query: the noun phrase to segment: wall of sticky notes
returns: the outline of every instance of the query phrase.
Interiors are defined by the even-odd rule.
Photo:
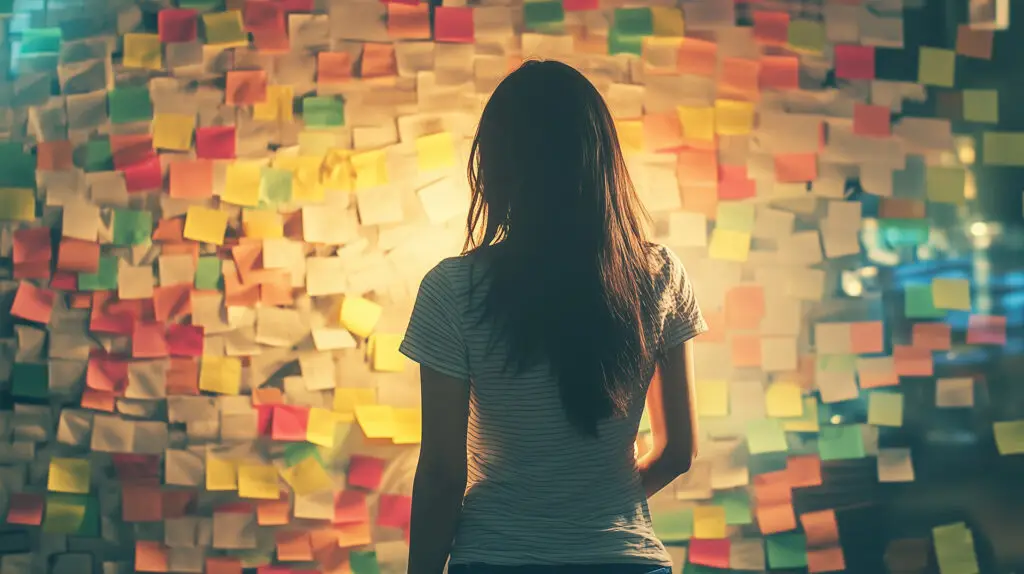
[[[1024,167],[1024,132],[1000,127],[1000,91],[962,81],[961,68],[992,59],[995,33],[961,25],[955,38],[922,46],[904,42],[904,29],[917,12],[848,2],[743,4],[724,0],[617,3],[577,0],[477,4],[316,0],[195,0],[73,3],[1,2],[8,80],[2,84],[3,140],[0,144],[1,378],[4,382],[0,474],[4,573],[234,572],[404,573],[412,476],[420,430],[417,371],[397,350],[420,279],[439,259],[460,252],[468,201],[464,165],[475,122],[492,88],[527,56],[559,59],[575,65],[599,87],[612,109],[633,179],[654,220],[653,234],[685,260],[712,329],[697,342],[697,411],[702,422],[701,455],[693,469],[650,503],[656,528],[685,572],[845,570],[849,557],[834,505],[797,512],[793,493],[821,486],[831,464],[865,460],[878,484],[915,481],[914,453],[908,447],[880,446],[879,434],[902,426],[908,409],[900,379],[922,376],[935,388],[934,409],[973,409],[977,380],[945,374],[932,359],[955,346],[998,346],[1006,343],[1007,317],[979,310],[968,278],[945,277],[909,284],[901,313],[913,332],[898,333],[878,315],[822,320],[840,304],[840,271],[860,267],[867,222],[876,233],[870,243],[926,244],[933,219],[956,214],[976,195],[972,166]],[[911,563],[933,551],[942,572],[977,572],[972,529],[958,522],[936,525],[924,544],[894,542]],[[1006,456],[1024,453],[1024,420],[995,421],[988,446]],[[978,145],[953,135],[951,119],[971,125]],[[899,74],[881,71],[895,53],[911,62]],[[966,337],[954,336],[949,317],[966,317]],[[833,416],[850,404],[861,404],[860,416]],[[946,116],[913,112],[934,101]]]

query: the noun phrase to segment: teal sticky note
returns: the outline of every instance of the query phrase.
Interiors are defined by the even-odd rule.
[[[196,288],[200,290],[218,290],[223,288],[221,265],[219,258],[215,256],[202,256],[198,258],[194,284]]]
[[[12,395],[17,398],[46,399],[48,395],[48,366],[47,362],[35,363],[19,363],[15,362],[11,371],[12,386]]]
[[[878,233],[882,243],[895,247],[916,246],[926,244],[930,241],[930,228],[928,220],[924,219],[880,219]]]
[[[116,88],[108,93],[109,116],[112,124],[121,124],[148,121],[153,118],[153,108],[148,88],[144,86]]]
[[[289,170],[267,167],[262,169],[260,187],[260,203],[267,205],[275,205],[291,201],[292,195],[293,173]]]
[[[970,89],[963,91],[962,97],[963,103],[963,117],[965,121],[984,123],[999,123],[999,99],[997,90],[983,89]]]
[[[693,508],[686,508],[667,511],[651,511],[651,518],[653,527],[658,538],[667,543],[689,541],[693,534]]]
[[[113,244],[121,246],[138,245],[150,243],[152,233],[153,217],[152,212],[120,208],[114,208],[113,227]]]
[[[0,0],[0,16],[8,16],[13,14],[14,0]]]
[[[823,461],[834,460],[845,460],[862,458],[866,457],[862,433],[860,425],[833,425],[829,426],[822,426],[819,432],[818,445],[820,457]]]
[[[785,452],[788,448],[782,423],[779,419],[767,418],[748,421],[746,431],[748,447],[751,454],[757,454],[777,452]]]
[[[179,8],[195,10],[200,13],[206,13],[218,11],[224,11],[225,7],[224,0],[179,0],[178,4]]]
[[[934,304],[931,285],[929,284],[910,284],[905,286],[904,293],[905,300],[904,307],[904,314],[907,319],[934,319],[943,318],[948,314],[946,310],[937,309]]]
[[[379,574],[380,572],[377,556],[375,551],[352,551],[350,554],[350,568],[353,574]]]
[[[614,23],[612,31],[624,36],[648,36],[653,34],[653,15],[649,7],[627,7],[627,8],[615,8],[613,19]]]
[[[87,141],[80,152],[80,159],[76,162],[87,172],[94,172],[111,171],[114,169],[113,156],[109,140],[105,139],[96,139]]]
[[[643,36],[635,35],[627,35],[621,34],[613,30],[608,33],[608,51],[609,55],[624,54],[642,55],[642,44]]]
[[[344,103],[340,98],[331,96],[311,96],[303,99],[302,110],[303,118],[307,128],[320,128],[339,127],[344,125]]]
[[[903,426],[904,398],[902,393],[886,391],[874,391],[869,395],[868,416],[868,424],[882,426],[899,427]]]
[[[0,147],[0,158],[4,158],[0,162],[0,187],[36,189],[36,160],[32,153],[26,151],[23,145],[19,142],[1,142]]]
[[[751,524],[753,522],[749,494],[743,489],[736,489],[738,490],[717,491],[714,495],[712,502],[716,505],[725,508],[726,524],[733,525]]]
[[[101,291],[118,289],[118,260],[116,256],[110,255],[101,255],[100,257],[97,271],[93,273],[78,273],[78,286],[79,291]]]
[[[565,16],[564,8],[562,2],[558,1],[538,1],[536,2],[525,2],[523,5],[523,11],[524,25],[527,30],[550,30],[557,27],[564,22]]]
[[[801,533],[784,533],[766,537],[766,555],[769,568],[773,569],[803,568],[807,566],[807,549],[806,536]]]
[[[60,51],[62,40],[62,35],[60,27],[54,28],[31,28],[22,30],[21,37],[19,54],[24,55],[34,54],[57,53]]]

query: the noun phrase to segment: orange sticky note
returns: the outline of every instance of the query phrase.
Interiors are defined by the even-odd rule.
[[[771,46],[785,46],[788,42],[790,17],[787,12],[764,11],[758,10],[753,12],[753,32],[755,40],[759,43]]]
[[[397,75],[397,65],[394,47],[391,43],[364,43],[363,52],[360,61],[360,77],[365,78],[390,77]]]
[[[770,534],[784,532],[796,529],[797,523],[793,507],[790,502],[756,507],[756,517],[760,531],[764,534]]]
[[[10,311],[13,316],[44,324],[49,323],[56,298],[56,292],[38,287],[26,281],[22,281],[19,285]]]
[[[934,370],[934,363],[931,351],[926,349],[919,349],[906,345],[893,345],[893,356],[895,371],[898,376],[933,376]]]
[[[410,4],[395,2],[388,2],[387,7],[387,24],[389,37],[395,39],[429,39],[431,34],[430,25],[430,4],[426,3]]]
[[[170,164],[169,169],[169,196],[177,198],[205,198],[212,197],[213,193],[214,167],[211,160],[197,159],[193,160],[177,161]]]
[[[755,368],[760,367],[762,363],[761,342],[759,335],[755,334],[740,334],[738,333],[733,335],[731,345],[731,354],[733,366],[740,368],[747,367]]]
[[[881,321],[863,321],[851,323],[850,331],[851,341],[851,352],[858,354],[869,354],[880,353],[883,351],[884,343],[883,325]]]
[[[718,78],[717,97],[727,99],[750,101],[757,101],[759,94],[759,83],[760,63],[756,60],[751,60],[740,58],[724,58]]]
[[[680,43],[677,59],[677,68],[680,73],[709,77],[715,76],[717,72],[717,46],[714,42],[688,37]]]
[[[777,154],[774,161],[776,182],[783,183],[800,183],[814,181],[817,177],[817,153],[790,153],[788,154]]]
[[[320,52],[317,56],[317,82],[323,84],[338,84],[351,80],[353,61],[350,53],[344,52]]]
[[[821,459],[815,455],[801,455],[787,458],[786,471],[788,484],[794,488],[804,488],[822,485]]]
[[[761,57],[760,63],[759,86],[762,90],[788,90],[799,89],[799,59],[794,56],[772,56],[766,55]]]
[[[234,105],[251,105],[264,102],[267,97],[267,73],[263,70],[233,70],[226,73],[225,98],[226,103]]]
[[[836,519],[835,511],[831,509],[824,510],[806,513],[800,515],[800,521],[806,536],[808,546],[823,546],[838,543],[839,539],[838,525]]]
[[[762,285],[741,285],[731,288],[726,292],[724,305],[726,328],[730,330],[755,330],[760,327],[760,323],[765,313],[765,301]]]
[[[277,560],[287,562],[304,562],[313,560],[313,552],[310,535],[308,531],[291,530],[282,530],[275,532],[275,536],[277,551]]]
[[[855,134],[870,137],[889,137],[891,134],[891,109],[887,106],[861,104],[859,103],[854,105],[854,117],[853,128]]]
[[[807,567],[809,573],[814,574],[828,572],[842,572],[846,570],[845,560],[841,546],[831,546],[833,547],[818,549],[808,549],[807,554]]]
[[[951,327],[949,324],[936,322],[934,323],[918,323],[913,325],[912,330],[912,346],[916,348],[932,350],[933,351],[948,351],[951,347]]]
[[[137,540],[135,551],[135,572],[168,572],[168,548],[161,543],[152,541]]]
[[[668,150],[682,146],[683,142],[681,127],[678,117],[676,113],[669,112],[660,114],[648,114],[643,116],[643,143],[647,150],[654,152]]]

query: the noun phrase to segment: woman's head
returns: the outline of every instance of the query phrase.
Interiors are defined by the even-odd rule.
[[[613,119],[599,92],[581,73],[562,63],[550,61],[528,61],[504,79],[495,90],[481,115],[468,168],[472,196],[466,249],[487,251],[490,280],[482,317],[496,322],[508,352],[509,367],[521,369],[546,360],[559,383],[563,405],[571,423],[586,434],[596,434],[598,420],[625,413],[650,352],[643,321],[652,302],[644,212],[625,167]]]

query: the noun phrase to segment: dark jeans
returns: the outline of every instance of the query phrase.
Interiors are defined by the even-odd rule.
[[[579,565],[495,566],[483,564],[461,564],[457,565],[449,565],[448,574],[671,574],[672,570],[670,567],[661,567],[649,565],[625,564]]]

